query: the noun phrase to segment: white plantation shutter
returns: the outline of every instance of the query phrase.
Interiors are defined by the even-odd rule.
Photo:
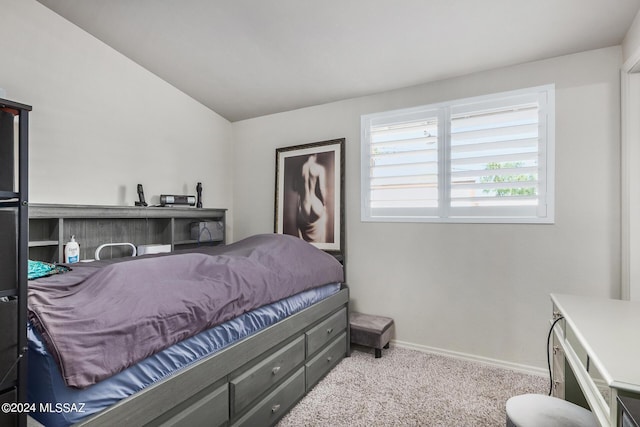
[[[362,219],[366,221],[376,220],[393,221],[553,222],[553,163],[554,103],[553,86],[541,87],[484,97],[456,101],[443,104],[362,116]]]
[[[374,121],[369,128],[368,164],[369,178],[369,191],[368,195],[371,208],[380,214],[410,216],[433,215],[438,207],[439,195],[438,180],[439,168],[438,133],[438,120],[437,111],[409,111],[397,116]]]

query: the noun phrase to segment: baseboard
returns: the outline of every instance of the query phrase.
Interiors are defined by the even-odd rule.
[[[403,348],[455,358],[468,361],[476,362],[484,364],[528,374],[540,376],[549,376],[548,371],[542,368],[499,360],[465,353],[458,352],[432,347],[395,340],[391,340],[391,345]]]

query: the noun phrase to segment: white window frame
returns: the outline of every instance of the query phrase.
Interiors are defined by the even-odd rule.
[[[477,223],[554,223],[555,217],[554,203],[555,151],[555,84],[534,87],[410,108],[363,115],[361,117],[361,220],[365,222],[424,222]],[[536,206],[510,208],[502,206],[497,208],[481,207],[450,207],[450,189],[451,115],[486,107],[496,107],[508,105],[516,105],[524,100],[534,100],[538,102],[538,200]],[[429,117],[438,116],[438,182],[439,202],[437,208],[395,209],[371,208],[370,193],[371,138],[370,133],[372,126],[397,123],[399,116],[403,119]]]

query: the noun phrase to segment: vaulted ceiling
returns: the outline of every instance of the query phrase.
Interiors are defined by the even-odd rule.
[[[43,4],[229,120],[235,121],[424,83],[483,70],[620,44],[640,7],[639,0],[291,0],[39,0]]]

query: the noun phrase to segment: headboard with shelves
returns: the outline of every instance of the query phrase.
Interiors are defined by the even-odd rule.
[[[80,260],[93,259],[96,248],[105,243],[129,242],[136,246],[152,244],[171,245],[171,250],[186,248],[201,245],[217,245],[226,243],[226,209],[178,207],[139,207],[45,204],[30,204],[29,209],[29,259],[50,262],[63,262],[65,245],[73,234],[80,245]],[[222,232],[211,240],[207,239],[199,241],[191,238],[191,224],[197,222],[214,222],[219,225]],[[111,247],[101,251],[101,259],[124,256],[131,251],[125,247]]]

